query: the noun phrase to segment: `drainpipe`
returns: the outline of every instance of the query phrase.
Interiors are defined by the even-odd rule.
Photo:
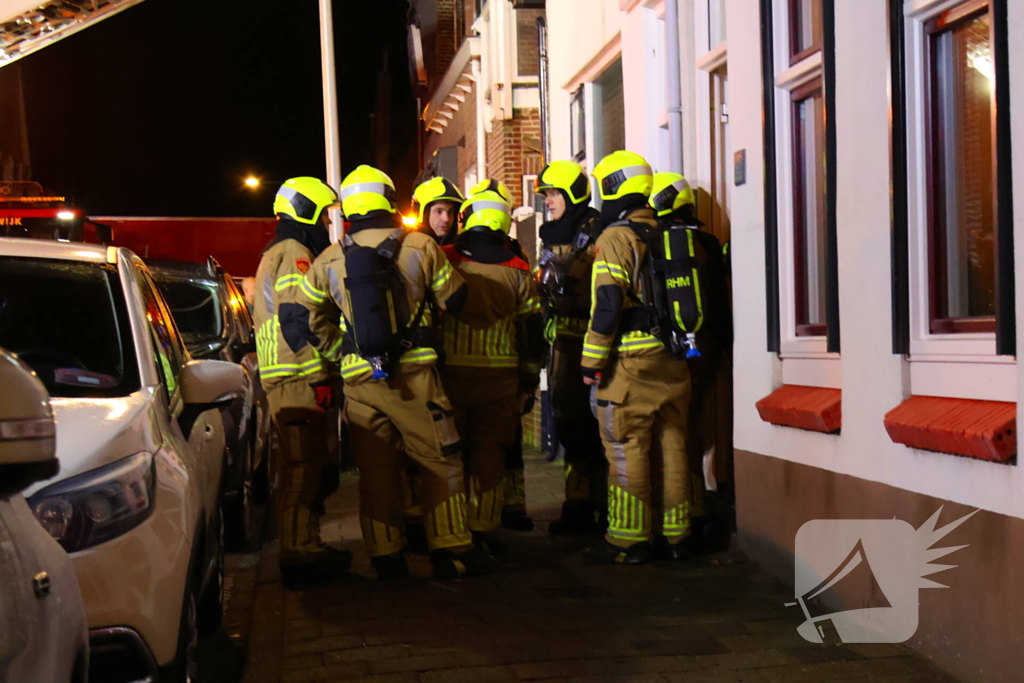
[[[550,157],[550,137],[548,80],[548,62],[546,21],[544,17],[537,17],[536,22],[538,36],[539,66],[540,114],[542,165],[548,164]]]
[[[486,142],[484,125],[485,119],[485,104],[483,82],[481,68],[481,59],[472,59],[472,71],[476,100],[476,110],[477,182],[487,177],[486,164]]]
[[[321,49],[325,133],[325,142],[327,177],[327,183],[338,193],[341,181],[340,140],[338,126],[338,111],[333,19],[331,0],[320,0],[319,6],[320,14]],[[332,222],[329,233],[332,241],[339,241],[342,228],[341,209],[330,209],[329,215]]]
[[[683,172],[682,125],[682,97],[680,60],[681,54],[679,27],[679,0],[665,0],[666,14],[666,32],[668,95],[669,161],[668,171],[678,173]]]

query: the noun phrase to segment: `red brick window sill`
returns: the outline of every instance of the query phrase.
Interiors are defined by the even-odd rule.
[[[1009,462],[1016,453],[1016,404],[1012,402],[987,401],[924,396],[912,396],[888,413],[883,420],[891,441],[915,448],[1003,463]]]
[[[768,423],[824,433],[839,433],[841,426],[841,403],[842,393],[839,389],[793,385],[783,385],[756,403],[756,407],[762,420]]]

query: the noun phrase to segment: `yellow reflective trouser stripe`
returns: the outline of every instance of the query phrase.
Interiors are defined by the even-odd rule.
[[[367,516],[360,515],[360,523],[364,541],[368,554],[372,557],[391,554],[401,551],[405,544],[401,530],[378,520],[373,519]]]
[[[432,549],[469,545],[471,539],[467,525],[467,501],[464,493],[457,493],[444,502],[427,511],[425,523]]]
[[[602,360],[607,358],[610,354],[611,348],[603,346],[589,344],[585,343],[583,349],[583,356]]]
[[[662,525],[662,533],[667,537],[688,535],[690,531],[690,517],[688,504],[684,502],[664,511]]]
[[[432,289],[438,289],[449,281],[454,271],[450,263],[445,262],[442,266],[438,273],[434,278],[431,284]]]
[[[326,299],[327,293],[313,287],[310,283],[308,277],[303,277],[300,287],[302,291],[309,299],[315,303],[321,303]]]
[[[472,493],[468,506],[468,525],[471,531],[480,531],[487,532],[495,530],[500,526],[503,503],[503,497],[500,485],[490,490],[481,492],[479,480],[475,477],[470,477],[470,486]]]
[[[608,533],[610,537],[632,542],[645,541],[649,540],[651,527],[650,510],[643,502],[620,487],[611,485],[608,491],[609,512],[608,510],[609,524]]]
[[[305,278],[299,274],[290,274],[278,278],[275,283],[275,291],[281,291],[289,287],[296,286],[300,286]]]

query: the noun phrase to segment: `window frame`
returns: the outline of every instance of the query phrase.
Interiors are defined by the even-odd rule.
[[[940,163],[936,156],[940,141],[938,86],[938,72],[934,43],[937,36],[953,30],[967,22],[985,14],[989,15],[989,41],[995,47],[995,25],[991,0],[967,0],[966,2],[944,11],[924,22],[923,65],[925,71],[923,108],[925,115],[925,129],[924,134],[926,169],[925,173],[927,264],[928,279],[927,296],[928,331],[932,334],[996,333],[996,315],[971,317],[939,317],[939,305],[946,283],[945,274],[940,266],[943,257],[939,254],[944,239],[939,233],[937,219],[940,209],[937,189]],[[997,154],[998,134],[996,123],[996,92],[994,86],[990,95],[992,140],[991,151],[993,180],[997,179],[999,171]],[[997,237],[999,215],[998,182],[992,182],[993,217],[993,238]],[[993,289],[998,288],[998,272],[994,269]]]
[[[585,84],[580,84],[578,88],[570,93],[570,154],[572,159],[578,163],[585,166],[587,157],[587,123],[585,89]],[[577,142],[582,142],[580,148],[576,150]]]
[[[800,0],[787,0],[788,38],[789,64],[793,66],[814,54],[823,50],[824,22],[824,17],[822,17],[821,35],[816,36],[816,41],[802,50],[795,50],[799,43]],[[810,0],[814,2],[821,2],[821,0]],[[824,12],[822,7],[822,16]]]
[[[817,96],[822,98],[822,107],[824,107],[824,79],[822,74],[790,91],[791,107],[791,143],[790,148],[792,172],[792,231],[794,303],[793,312],[793,329],[796,337],[823,337],[827,335],[828,323],[813,323],[801,322],[802,312],[805,308],[808,296],[807,281],[807,264],[805,244],[809,227],[804,224],[802,207],[806,203],[808,191],[803,165],[804,160],[802,128],[799,112],[800,103],[812,100]],[[827,277],[825,273],[820,273],[821,278]],[[817,186],[811,190],[817,194]],[[821,204],[826,204],[823,196]],[[824,154],[824,148],[820,152]]]

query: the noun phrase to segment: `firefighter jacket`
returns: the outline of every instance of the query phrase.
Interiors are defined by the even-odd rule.
[[[520,388],[530,394],[538,385],[544,346],[540,300],[527,262],[503,247],[484,249],[461,250],[455,245],[446,245],[444,252],[457,271],[466,281],[469,291],[465,307],[454,316],[447,316],[442,324],[446,366],[519,369]]]
[[[409,311],[418,311],[423,306],[413,343],[400,357],[398,367],[402,370],[434,365],[439,359],[432,332],[436,323],[435,309],[458,310],[465,303],[467,291],[462,277],[457,273],[433,239],[419,231],[407,231],[393,260],[403,281]],[[317,349],[330,361],[340,363],[342,378],[351,386],[372,380],[373,369],[370,363],[355,352],[355,344],[346,337],[349,328],[347,320],[351,320],[351,303],[345,292],[346,259],[342,244],[334,243],[316,259],[302,283],[303,302],[309,312],[310,327],[317,340]],[[392,221],[367,220],[352,224],[358,229],[350,231],[350,237],[358,246],[377,247],[394,233],[397,224]],[[360,228],[359,223],[370,224]]]
[[[311,384],[329,378],[328,368],[315,347],[316,338],[310,333],[307,312],[302,302],[301,286],[315,256],[310,249],[297,239],[284,239],[271,245],[263,255],[257,273],[254,312],[261,383],[267,388],[300,379]]]
[[[585,375],[592,376],[606,368],[613,354],[626,357],[656,357],[665,353],[663,343],[637,322],[644,316],[636,315],[643,312],[645,281],[649,283],[651,274],[647,272],[647,244],[629,224],[634,223],[641,227],[657,227],[657,220],[652,209],[645,207],[628,212],[624,219],[605,227],[596,243],[592,282],[593,309],[584,342],[582,368]]]
[[[540,275],[546,317],[545,336],[550,344],[558,337],[582,339],[586,332],[591,306],[591,277],[597,238],[599,212],[588,208],[583,219],[568,241],[564,239],[544,239],[540,260]],[[541,237],[545,238],[546,227],[554,222],[541,227]]]

